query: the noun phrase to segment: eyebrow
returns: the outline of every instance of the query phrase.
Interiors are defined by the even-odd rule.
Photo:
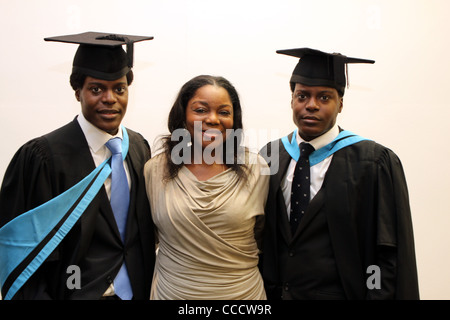
[[[192,103],[192,105],[198,104],[197,103],[202,105],[205,106],[209,106],[209,105],[206,101],[200,100],[194,100]]]
[[[209,105],[207,101],[201,100],[196,100],[194,101],[193,101],[191,105],[200,104],[206,107],[209,107]],[[220,105],[219,108],[228,107],[232,108],[232,105],[228,104],[222,104],[224,105]]]

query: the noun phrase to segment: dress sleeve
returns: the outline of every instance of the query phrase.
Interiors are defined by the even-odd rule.
[[[262,249],[262,239],[265,222],[265,217],[264,208],[267,201],[270,175],[269,174],[270,171],[267,163],[263,157],[259,155],[255,155],[254,160],[256,164],[252,167],[253,171],[252,175],[253,174],[256,178],[256,182],[252,189],[252,195],[258,198],[257,202],[260,209],[261,214],[256,215],[255,218],[254,233],[258,248],[261,253]]]

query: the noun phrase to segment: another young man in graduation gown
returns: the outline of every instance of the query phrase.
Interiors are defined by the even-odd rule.
[[[391,150],[373,141],[368,140],[339,128],[336,123],[337,115],[341,112],[346,81],[345,71],[348,63],[371,63],[375,61],[351,58],[338,54],[330,54],[307,48],[276,51],[281,53],[301,58],[291,77],[293,119],[298,129],[286,137],[268,144],[261,151],[271,166],[272,173],[266,211],[266,218],[263,251],[260,266],[269,299],[419,299],[419,294],[412,224],[406,181],[400,160]],[[306,142],[314,147],[306,165],[296,165],[305,146],[299,147],[300,142]],[[309,170],[300,183],[295,176],[302,177],[301,170]],[[307,183],[307,191],[300,193],[301,185]],[[297,209],[303,197],[303,208]]]
[[[49,38],[45,40],[76,43],[80,44],[74,59],[71,83],[83,111],[70,123],[48,134],[30,141],[21,147],[12,160],[5,174],[0,196],[0,226],[4,226],[10,220],[56,197],[76,184],[94,170],[100,163],[112,154],[104,144],[112,137],[124,138],[125,128],[120,126],[126,111],[128,100],[128,86],[132,80],[132,42],[152,39],[148,37],[106,35],[95,33],[85,33],[77,35]],[[149,299],[154,262],[154,238],[152,221],[143,179],[143,168],[150,155],[149,143],[138,133],[128,129],[129,149],[124,162],[129,185],[130,199],[124,239],[120,234],[110,202],[111,192],[110,177],[105,183],[68,234],[35,272],[14,295],[13,299],[119,299],[114,285],[119,271],[126,265],[125,280],[131,288],[130,295],[122,299]],[[11,284],[6,279],[2,292],[5,299],[7,286]],[[78,284],[74,277],[77,269],[80,277]],[[128,47],[126,53],[122,47],[125,42]]]

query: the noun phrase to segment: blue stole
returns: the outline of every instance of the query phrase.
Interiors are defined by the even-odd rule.
[[[349,131],[345,130],[340,132],[336,138],[331,142],[325,146],[311,153],[309,157],[310,165],[311,167],[319,163],[331,155],[339,150],[348,146],[367,139],[357,135]],[[297,133],[298,129],[295,129],[293,133],[291,141],[290,142],[288,136],[286,136],[281,139],[284,146],[286,150],[292,158],[296,161],[298,161],[300,154],[299,144],[296,140]]]
[[[0,285],[2,289],[3,299],[10,300],[46,259],[50,255],[76,223],[90,203],[95,197],[112,171],[109,157],[86,177],[78,183],[58,196],[39,206],[18,216],[3,226],[0,230]],[[126,130],[122,125],[123,135],[122,147],[124,160],[128,151],[129,139]],[[3,287],[7,281],[7,288]]]

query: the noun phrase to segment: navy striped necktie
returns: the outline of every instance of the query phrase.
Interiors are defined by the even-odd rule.
[[[294,235],[297,229],[301,219],[305,213],[310,200],[310,169],[309,156],[315,149],[311,144],[303,142],[300,145],[300,156],[295,167],[291,190],[291,201],[290,218],[291,234]]]

